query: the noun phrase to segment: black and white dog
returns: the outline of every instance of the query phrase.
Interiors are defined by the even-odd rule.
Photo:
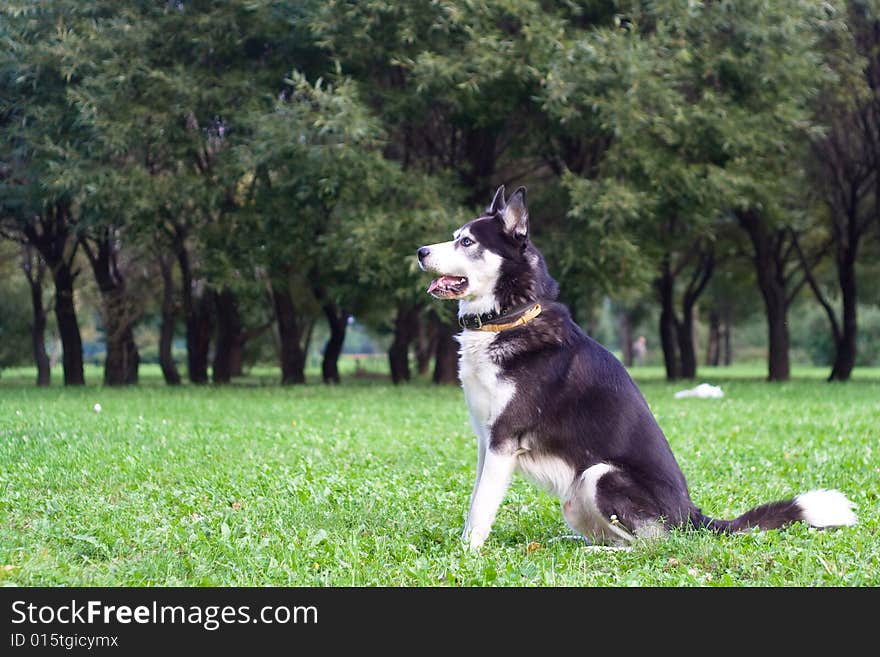
[[[460,377],[478,443],[476,482],[462,539],[478,550],[486,539],[515,469],[560,498],[567,525],[598,544],[624,545],[637,537],[661,536],[671,527],[706,528],[719,532],[736,532],[751,528],[772,529],[800,520],[818,528],[855,524],[852,502],[837,490],[813,490],[791,499],[759,506],[732,520],[717,520],[704,515],[691,500],[686,482],[664,435],[639,390],[620,362],[574,323],[566,307],[557,302],[558,285],[549,275],[542,256],[530,240],[525,188],[519,188],[506,200],[501,186],[485,213],[454,232],[454,240],[418,248],[420,268],[439,274],[427,291],[437,298],[459,300]]]

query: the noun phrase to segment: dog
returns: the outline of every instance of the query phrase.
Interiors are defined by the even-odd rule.
[[[502,185],[484,213],[453,232],[453,240],[420,247],[416,254],[421,269],[438,275],[426,289],[433,297],[459,301],[459,374],[478,447],[476,477],[462,539],[478,551],[487,538],[515,470],[561,499],[563,520],[576,532],[598,546],[625,546],[638,538],[658,538],[674,528],[702,528],[726,533],[779,528],[799,520],[820,528],[855,524],[854,504],[837,490],[812,490],[790,499],[758,506],[732,520],[715,519],[703,514],[691,500],[686,480],[646,401],[623,365],[608,351],[576,326],[567,308],[558,301],[559,285],[549,274],[544,258],[531,241],[525,187],[517,188],[507,200]]]

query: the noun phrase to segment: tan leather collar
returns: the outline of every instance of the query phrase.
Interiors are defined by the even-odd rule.
[[[512,322],[500,324],[493,323],[487,324],[483,324],[476,330],[495,332],[499,332],[523,325],[540,315],[542,309],[540,304],[536,304]]]

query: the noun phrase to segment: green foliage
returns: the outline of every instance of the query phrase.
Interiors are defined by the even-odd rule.
[[[481,125],[506,123],[522,98],[523,87],[530,84],[535,72],[528,61],[537,41],[558,22],[553,12],[546,12],[540,3],[523,0],[512,2],[476,2],[468,3],[421,1],[401,3],[377,0],[355,3],[328,1],[314,19],[314,29],[322,43],[345,70],[362,82],[368,82],[372,100],[395,126],[406,121],[418,121],[447,116],[462,127],[466,123]],[[450,128],[435,123],[435,129],[444,131]]]
[[[564,252],[558,256],[564,266],[577,267],[580,275],[606,291],[611,292],[617,284],[623,287],[644,285],[652,272],[644,266],[645,260],[638,244],[633,238],[643,217],[644,193],[614,178],[607,178],[596,180],[579,177],[567,171],[562,178],[562,184],[571,199],[568,212],[570,238],[564,242]]]
[[[805,305],[794,313],[791,322],[793,347],[803,349],[814,365],[831,366],[834,358],[834,343],[827,316],[823,309],[816,304]],[[860,303],[857,308],[858,324],[856,366],[861,367],[880,365],[880,308]]]
[[[360,103],[351,84],[344,81],[336,87],[325,85],[321,79],[312,84],[295,71],[287,81],[288,86],[277,101],[267,111],[250,116],[250,139],[237,150],[243,177],[238,186],[239,202],[242,206],[243,230],[233,232],[242,254],[258,258],[257,262],[273,271],[282,269],[295,258],[300,269],[307,272],[324,259],[328,235],[335,236],[335,214],[341,203],[358,204],[360,192],[370,186],[364,183],[367,177],[380,174],[383,163],[378,150],[380,132],[377,124]]]
[[[89,132],[76,120],[77,115],[66,93],[67,87],[76,77],[76,70],[69,65],[58,52],[58,47],[69,35],[67,21],[90,15],[93,8],[82,10],[75,3],[62,1],[57,3],[38,3],[28,7],[14,6],[4,7],[0,27],[0,37],[5,45],[0,50],[0,143],[2,147],[0,158],[1,177],[0,218],[18,227],[28,222],[31,216],[40,212],[46,203],[70,194],[63,177],[58,176],[66,161],[66,149],[72,144],[88,142]]]
[[[391,294],[389,301],[424,301],[425,277],[418,268],[415,253],[419,246],[448,239],[453,230],[470,218],[465,210],[453,203],[455,197],[448,186],[434,178],[390,167],[376,192],[388,195],[382,205],[362,208],[363,214],[346,225],[346,230],[338,249],[352,258],[350,264],[358,281],[369,289],[388,290]]]
[[[816,199],[805,193],[810,141],[822,135],[822,121],[867,97],[861,75],[866,58],[854,57],[852,16],[876,12],[875,1],[805,3],[799,0],[723,2],[539,2],[535,0],[307,2],[201,0],[175,3],[58,0],[54,2],[6,3],[0,12],[0,222],[13,230],[60,196],[71,202],[78,233],[111,227],[125,250],[158,252],[184,245],[197,279],[236,291],[249,315],[267,316],[266,278],[287,279],[310,314],[318,314],[317,295],[381,324],[393,303],[428,303],[412,255],[417,246],[440,239],[487,202],[496,184],[529,184],[535,240],[580,317],[605,294],[626,305],[646,299],[659,262],[682,263],[685,279],[690,255],[711,245],[725,262],[705,307],[724,305],[746,315],[741,271],[731,210],[759,207],[764,219],[814,231],[803,243],[813,247],[827,236],[813,229]]]
[[[24,275],[14,271],[9,275],[0,276],[0,369],[7,367],[26,364],[32,361],[32,348],[30,328],[32,320],[30,294]]]
[[[343,308],[361,313],[370,312],[378,290],[391,300],[400,295],[412,297],[415,276],[405,257],[414,252],[420,237],[413,228],[426,231],[424,207],[437,209],[439,197],[430,194],[437,186],[431,177],[406,175],[397,164],[383,157],[384,135],[376,118],[365,108],[352,81],[341,78],[332,86],[319,79],[312,84],[295,71],[287,81],[289,86],[268,112],[253,115],[250,141],[237,150],[242,170],[246,172],[238,185],[239,209],[224,226],[221,238],[235,246],[223,250],[232,271],[246,266],[263,268],[275,276],[286,276],[294,270],[302,274],[295,282],[307,304],[311,294],[327,294]]]
[[[562,49],[551,65],[543,92],[544,108],[576,134],[587,129],[611,142],[597,169],[586,171],[589,180],[564,179],[574,200],[569,213],[589,225],[597,222],[603,235],[619,236],[609,246],[622,248],[627,260],[638,253],[654,261],[669,251],[688,251],[697,240],[715,237],[719,220],[729,209],[757,205],[783,207],[800,171],[791,162],[802,153],[808,136],[818,128],[811,123],[811,102],[818,88],[833,75],[816,46],[827,31],[838,28],[834,5],[814,6],[792,0],[788,2],[698,3],[657,2],[625,13],[613,25],[575,34],[560,45]]]

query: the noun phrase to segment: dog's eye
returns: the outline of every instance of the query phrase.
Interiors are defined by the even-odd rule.
[[[468,247],[472,245],[474,243],[472,239],[468,237],[463,237],[460,242],[463,247]]]

